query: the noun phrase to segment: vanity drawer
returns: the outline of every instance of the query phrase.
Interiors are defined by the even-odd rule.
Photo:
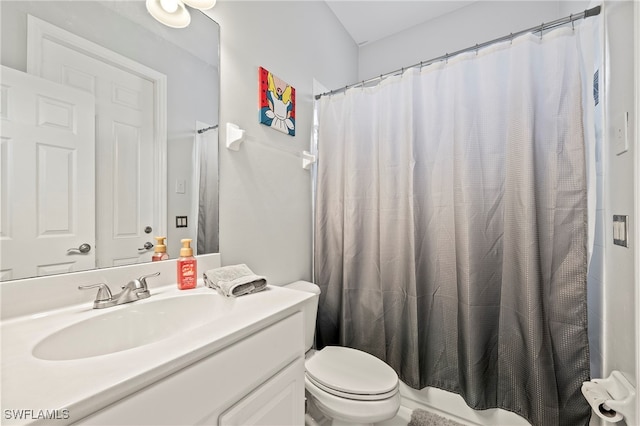
[[[272,393],[277,398],[285,398],[280,407],[273,408],[266,416],[272,422],[274,413],[283,413],[277,424],[287,425],[293,418],[298,425],[301,418],[304,423],[304,373],[303,320],[302,313],[298,312],[244,339],[215,353],[204,359],[145,388],[75,423],[79,425],[170,425],[200,424],[217,425],[222,412],[235,413],[234,407],[244,406],[248,409],[265,410],[265,404],[261,404],[261,398]],[[228,417],[229,424],[233,424],[233,417]]]

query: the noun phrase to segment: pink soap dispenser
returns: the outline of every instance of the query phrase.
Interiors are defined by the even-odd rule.
[[[152,258],[152,261],[158,261],[165,260],[169,259],[169,255],[166,251],[166,247],[165,242],[166,237],[154,237],[156,240],[156,244]]]
[[[182,247],[180,250],[180,256],[177,261],[177,285],[180,290],[192,289],[196,287],[197,283],[197,261],[193,254],[193,249],[190,247],[191,239],[181,239]]]

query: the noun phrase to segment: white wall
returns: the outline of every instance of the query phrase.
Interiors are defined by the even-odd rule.
[[[640,241],[640,228],[638,225],[640,222],[640,148],[640,132],[638,131],[640,128],[640,5],[637,1],[634,5],[634,41],[635,97],[635,115],[634,126],[635,137],[634,141],[635,161],[634,171],[635,191],[635,211],[633,221],[634,224],[631,230],[631,235],[634,235],[634,241]],[[640,260],[638,260],[639,255],[636,251],[635,270],[635,283],[634,287],[636,290],[635,299],[636,317],[635,321],[636,329],[636,389],[639,382],[638,378],[640,375],[640,339],[638,335],[640,328],[640,289]],[[640,396],[636,395],[636,419],[640,418]]]
[[[597,377],[606,377],[614,370],[620,370],[630,382],[637,385],[637,357],[636,348],[638,344],[637,313],[636,272],[638,256],[634,231],[640,213],[634,210],[638,195],[634,188],[634,158],[637,154],[637,139],[635,118],[634,93],[640,91],[639,87],[634,86],[634,45],[630,40],[634,40],[633,2],[627,1],[604,2],[607,71],[604,75],[605,85],[603,89],[606,97],[604,135],[602,158],[598,165],[596,238],[589,278],[589,333],[591,353],[592,376]],[[628,249],[613,244],[612,230],[614,214],[628,215],[631,227],[629,231],[630,240]],[[629,112],[629,151],[618,155],[616,144],[618,130],[624,126],[623,115]]]
[[[608,73],[606,77],[607,103],[605,109],[605,128],[606,133],[604,159],[604,255],[605,259],[603,295],[604,304],[603,313],[603,374],[608,375],[611,370],[619,370],[634,384],[636,383],[635,354],[637,331],[635,325],[635,301],[634,268],[637,261],[636,241],[631,240],[628,248],[613,245],[612,228],[612,216],[616,214],[628,215],[632,226],[630,234],[633,237],[633,222],[635,197],[639,195],[634,193],[634,169],[635,131],[633,121],[635,115],[634,100],[634,55],[633,2],[629,1],[622,2],[616,1],[605,3],[606,26],[608,41]],[[625,112],[630,114],[629,138],[630,142],[629,151],[618,156],[615,141]]]
[[[221,30],[220,249],[223,265],[245,263],[256,273],[266,275],[271,284],[280,284],[300,279],[311,280],[311,204],[310,173],[301,167],[300,153],[310,147],[312,108],[312,86],[314,78],[328,87],[339,87],[355,80],[357,75],[357,47],[325,3],[318,1],[289,1],[279,2],[222,0],[207,13],[220,24]],[[291,137],[258,123],[258,66],[266,68],[295,87],[297,100],[296,111],[296,137]],[[237,153],[224,148],[227,121],[246,129],[246,140]]]
[[[500,37],[553,20],[566,15],[584,10],[582,2],[576,2],[577,10],[562,12],[558,1],[479,1],[468,6],[381,40],[361,46],[359,50],[359,80],[367,79],[408,66]]]

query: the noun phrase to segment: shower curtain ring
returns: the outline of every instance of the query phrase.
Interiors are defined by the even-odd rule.
[[[570,14],[570,19],[572,26],[572,31],[575,31],[575,21],[574,21],[572,16],[574,15]]]
[[[543,35],[544,22],[543,24],[542,22],[540,29],[540,39],[542,39]]]
[[[479,46],[477,43],[475,46],[475,52],[476,56],[478,55],[479,47]]]
[[[448,59],[449,55],[447,52],[445,55],[445,64],[448,64]]]
[[[510,33],[510,43],[512,46],[513,40],[513,33]]]

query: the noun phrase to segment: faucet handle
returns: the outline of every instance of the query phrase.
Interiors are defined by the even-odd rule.
[[[95,288],[99,288],[96,296],[95,302],[108,301],[112,299],[112,294],[109,287],[104,283],[95,284],[79,286],[78,287],[79,290],[83,290]]]
[[[160,275],[160,272],[157,272],[157,273],[146,275],[139,277],[138,280],[142,286],[142,288],[147,289],[148,287],[146,281],[147,278],[158,276]]]
[[[148,287],[146,281],[147,278],[160,275],[160,271],[156,273],[142,276],[138,278],[128,282],[127,285],[122,287],[123,289],[128,288],[131,290],[148,291]]]

